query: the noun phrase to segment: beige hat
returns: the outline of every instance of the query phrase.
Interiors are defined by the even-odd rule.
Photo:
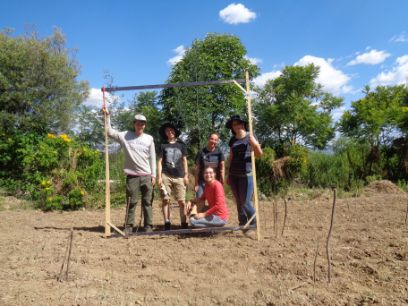
[[[146,122],[147,121],[145,116],[142,114],[136,114],[134,118],[134,121],[142,121]]]

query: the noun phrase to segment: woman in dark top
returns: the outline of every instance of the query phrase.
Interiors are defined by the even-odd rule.
[[[252,171],[251,152],[254,151],[255,157],[260,157],[263,153],[260,145],[253,135],[247,132],[247,122],[238,115],[234,115],[227,122],[226,127],[230,129],[233,135],[229,143],[230,149],[230,154],[229,158],[230,162],[229,170],[228,183],[230,186],[236,202],[237,208],[239,225],[245,225],[255,213],[255,210],[252,203],[253,191],[254,191]],[[254,218],[251,224],[256,226],[256,219]]]

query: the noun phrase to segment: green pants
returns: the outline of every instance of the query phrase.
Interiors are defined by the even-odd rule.
[[[151,226],[153,225],[152,216],[152,212],[153,190],[150,176],[127,176],[126,181],[126,196],[129,203],[129,207],[126,218],[126,225],[133,225],[135,220],[135,215],[136,205],[140,192],[141,198],[141,203],[143,211],[144,221],[144,226],[150,225]]]

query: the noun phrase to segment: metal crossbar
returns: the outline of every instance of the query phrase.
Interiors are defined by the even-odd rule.
[[[101,91],[109,92],[122,91],[134,90],[155,89],[165,88],[188,87],[202,86],[215,85],[220,85],[234,83],[234,84],[239,83],[245,83],[245,79],[236,79],[238,80],[232,79],[234,80],[218,80],[210,81],[188,82],[173,83],[165,84],[145,85],[135,86],[113,87],[102,88]]]

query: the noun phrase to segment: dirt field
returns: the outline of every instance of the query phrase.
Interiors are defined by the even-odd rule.
[[[104,211],[85,211],[54,213],[18,209],[18,204],[3,199],[0,226],[0,305],[373,305],[408,305],[408,224],[404,224],[407,205],[407,196],[395,188],[388,189],[382,185],[369,188],[360,197],[338,199],[331,243],[332,263],[332,283],[327,283],[326,239],[329,227],[332,201],[331,193],[327,192],[312,200],[293,199],[289,202],[287,225],[282,238],[283,202],[278,203],[277,235],[274,230],[272,201],[260,202],[262,241],[257,242],[255,231],[245,234],[238,232],[201,236],[164,236],[103,239]],[[64,259],[71,226],[74,230],[68,280],[56,281]],[[123,221],[123,209],[112,210],[112,221],[119,226]],[[159,203],[154,203],[155,225],[162,225]],[[230,202],[230,225],[237,225],[235,210]],[[319,247],[316,265],[316,281],[313,283],[315,251],[318,241]],[[177,209],[173,209],[173,222],[178,224]]]

